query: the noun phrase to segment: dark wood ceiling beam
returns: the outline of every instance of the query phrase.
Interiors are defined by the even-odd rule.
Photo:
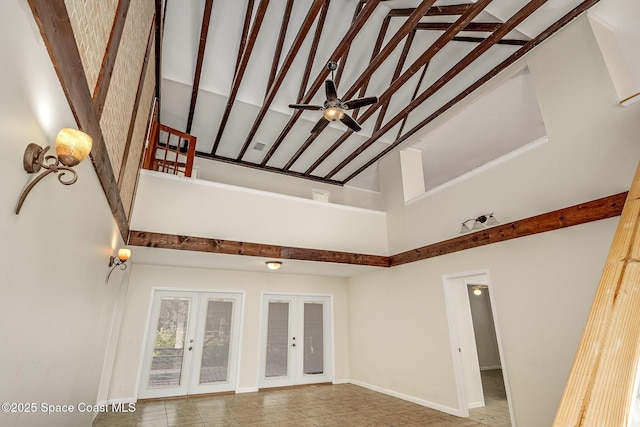
[[[529,40],[507,39],[501,39],[495,44],[507,45],[522,46],[526,44]],[[453,38],[453,41],[464,42],[479,43],[485,40],[485,38],[477,37],[458,36]]]
[[[467,234],[454,238],[418,248],[391,256],[391,267],[426,259],[477,247],[564,228],[613,217],[620,215],[628,192],[618,194],[531,217]]]
[[[459,102],[506,68],[515,62],[527,53],[574,19],[599,1],[600,0],[586,0],[566,14],[552,25],[542,32],[536,37],[528,42],[509,57],[486,74],[431,115],[423,120],[409,131],[386,148],[384,150],[343,180],[344,183],[348,182],[361,173],[393,149],[406,140],[429,123]]]
[[[388,89],[379,97],[379,102],[370,106],[359,120],[360,124],[364,122],[379,108],[417,72],[427,63],[442,49],[478,14],[493,0],[480,0],[469,8],[432,44],[423,53],[402,75],[392,82]],[[321,155],[304,174],[309,175],[341,145],[345,141],[350,137],[353,131],[348,130]]]
[[[369,0],[334,51],[329,57],[329,61],[337,61],[342,57],[349,47],[351,42],[363,27],[381,0]],[[259,113],[240,153],[239,159],[243,157],[264,116],[278,89],[282,81],[280,81],[277,86],[272,89],[268,98]],[[302,110],[295,110],[293,114],[261,163],[264,167],[282,142],[302,113]],[[319,89],[330,71],[324,66],[321,71],[303,99],[301,103],[308,103]],[[286,69],[281,71],[282,76],[281,80],[284,79],[284,75],[288,70],[288,66]]]
[[[414,12],[402,25],[392,37],[381,51],[376,54],[367,67],[350,89],[343,95],[343,99],[350,99],[361,86],[368,82],[371,76],[396,48],[400,41],[406,37],[415,27],[425,12],[436,0],[424,0],[414,11]],[[305,142],[296,153],[296,159],[315,141],[320,132],[318,132],[309,136]],[[287,164],[292,164],[296,161],[292,157]],[[315,91],[309,93],[312,95]]]
[[[100,117],[104,109],[113,71],[123,32],[130,3],[130,0],[119,0],[108,43],[100,70],[93,93],[93,98],[98,117]]]
[[[381,51],[385,36],[386,36],[391,19],[391,16],[387,15],[383,21],[380,29],[371,55],[370,64]],[[370,78],[367,78],[361,87],[358,97],[364,97]],[[356,109],[352,114],[352,118],[357,119],[360,109]]]
[[[342,77],[344,70],[346,67],[346,63],[350,51],[351,43],[349,45],[344,53],[341,58],[337,61],[339,65],[335,75],[334,84],[338,87]],[[352,26],[356,19],[358,15],[361,11],[366,1],[365,0],[361,0],[357,3],[352,20]]]
[[[288,27],[293,5],[294,0],[287,0],[281,24],[281,26],[275,50],[269,77],[267,82],[266,89],[265,98],[268,93],[274,80],[276,74],[282,51],[286,34]]]
[[[424,16],[443,16],[460,15],[467,11],[467,10],[471,5],[472,7],[472,3],[467,3],[463,4],[454,5],[438,6],[434,6],[430,8]],[[398,8],[390,10],[389,15],[394,17],[396,16],[400,17],[404,17],[409,16],[413,12],[414,8]]]
[[[314,0],[297,34],[285,60],[269,90],[254,122],[237,157],[238,161],[243,158],[262,121],[292,64],[302,44],[323,4],[324,0]]]
[[[312,42],[309,54],[303,75],[298,95],[296,103],[300,102],[305,93],[307,84],[309,79],[317,51],[317,48],[323,31],[329,5],[330,1],[329,0],[325,0],[322,8],[320,14]]]
[[[245,16],[237,54],[235,66],[234,71],[234,78],[236,74],[237,74],[244,54],[250,27],[251,27],[251,20],[253,13],[254,4],[255,4],[254,0],[248,0],[247,5],[245,12]]]
[[[28,2],[61,85],[79,129],[91,136],[93,140],[93,144],[90,154],[91,160],[123,240],[127,240],[129,229],[128,222],[117,185],[115,177],[100,125],[100,121],[91,94],[69,16],[64,1],[56,2],[48,0],[28,0]]]
[[[195,68],[191,99],[187,122],[185,133],[190,133],[192,127],[200,81],[203,63],[210,20],[213,3],[213,0],[206,0],[204,6],[203,17],[200,34],[198,51]]]
[[[400,75],[404,66],[407,57],[417,30],[413,30],[409,35],[406,40],[395,70],[393,75],[391,79],[391,83],[392,82],[397,79]],[[374,132],[380,128],[384,119],[390,103],[390,99],[388,99],[381,108],[377,118],[374,127]]]
[[[219,145],[234,103],[241,84],[259,32],[270,0],[261,0],[257,10],[247,43],[243,50],[242,57],[234,77],[230,93],[218,130],[212,149],[212,154],[215,154]]]
[[[470,22],[460,31],[471,32],[493,32],[499,29],[503,24],[501,23],[479,22]],[[416,29],[421,30],[426,30],[445,31],[453,24],[449,23],[423,22],[425,23],[419,23],[416,27]]]
[[[157,233],[142,231],[132,231],[128,245],[146,247],[203,252],[234,255],[309,261],[347,264],[380,267],[389,267],[389,257],[383,256],[345,252],[274,245],[189,236]]]

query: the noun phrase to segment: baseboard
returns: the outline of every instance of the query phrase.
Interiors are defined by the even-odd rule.
[[[481,401],[477,401],[479,402],[469,402],[468,405],[468,409],[471,409],[483,407],[485,406],[485,403]]]
[[[333,384],[337,385],[342,384],[350,384],[351,382],[350,380],[346,379],[338,379],[340,380],[335,380],[334,379]]]
[[[235,392],[238,394],[245,393],[257,392],[259,391],[258,387],[239,387],[241,388],[237,388]]]
[[[418,398],[391,390],[369,384],[356,380],[350,380],[349,383],[356,385],[378,392],[414,403],[452,415],[460,417],[464,416],[457,408],[453,408],[443,405]]]
[[[481,372],[482,371],[489,370],[494,370],[501,369],[501,365],[496,365],[494,366],[488,366],[480,367]]]

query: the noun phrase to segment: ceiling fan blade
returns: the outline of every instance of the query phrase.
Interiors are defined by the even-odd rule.
[[[361,127],[352,117],[345,113],[341,119],[340,120],[346,125],[354,131],[357,132],[361,130]]]
[[[337,92],[335,84],[332,79],[331,81],[330,79],[325,81],[325,85],[326,97],[328,101],[334,101],[338,99],[337,94]]]
[[[311,134],[316,134],[321,132],[329,123],[329,121],[323,117],[316,123],[316,124],[311,131]]]
[[[300,104],[289,104],[289,108],[299,109],[308,110],[322,110],[324,107],[316,105]]]
[[[348,101],[343,103],[344,107],[347,109],[355,109],[360,108],[364,106],[370,105],[375,103],[379,101],[377,97],[367,97],[365,98],[360,98]]]

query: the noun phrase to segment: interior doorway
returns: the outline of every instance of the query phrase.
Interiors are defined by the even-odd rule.
[[[488,270],[483,270],[443,276],[444,285],[458,398],[460,416],[492,422],[490,425],[511,426],[513,421],[510,402],[507,376],[502,355],[499,331],[497,322],[490,278]]]

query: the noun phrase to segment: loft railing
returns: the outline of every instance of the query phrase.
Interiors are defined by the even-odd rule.
[[[192,173],[196,142],[196,137],[192,135],[185,133],[154,121],[151,130],[149,140],[149,147],[146,153],[143,168],[147,169],[182,176],[191,177]]]
[[[558,427],[576,426],[587,427],[627,427],[636,397],[635,387],[640,355],[640,166],[638,168],[624,206],[621,216],[580,344],[578,348],[553,426]]]

